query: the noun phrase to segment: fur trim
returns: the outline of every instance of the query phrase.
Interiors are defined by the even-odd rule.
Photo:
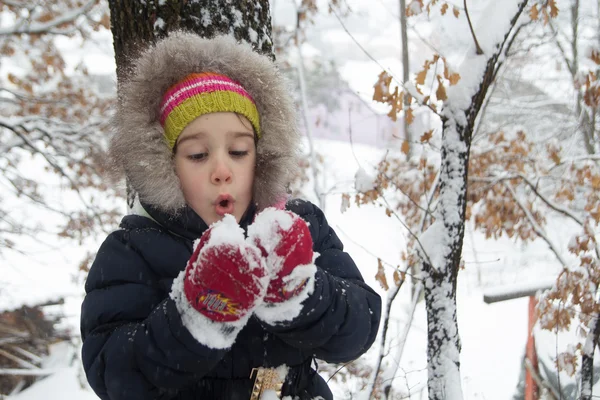
[[[185,204],[179,180],[175,174],[171,151],[166,142],[159,121],[159,105],[165,90],[191,73],[209,71],[225,75],[240,83],[254,99],[261,119],[262,137],[258,142],[254,198],[260,210],[278,202],[286,194],[286,186],[297,169],[300,140],[295,109],[290,93],[291,88],[271,60],[253,51],[249,44],[236,42],[234,38],[227,36],[218,36],[212,39],[205,39],[191,33],[173,32],[166,38],[149,47],[132,65],[132,73],[120,88],[117,111],[113,121],[114,130],[110,146],[110,153],[119,171],[124,172],[133,188],[139,195],[142,201],[174,216]]]

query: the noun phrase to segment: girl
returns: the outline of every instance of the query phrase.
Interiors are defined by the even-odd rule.
[[[311,368],[314,358],[337,363],[354,360],[368,350],[377,335],[381,306],[380,297],[365,284],[357,268],[319,208],[307,201],[285,200],[286,184],[298,166],[299,135],[291,96],[273,62],[227,36],[208,40],[189,33],[175,33],[146,50],[134,64],[130,77],[121,87],[110,150],[113,158],[139,196],[133,215],[128,215],[102,245],[87,277],[81,320],[84,368],[90,385],[101,399],[263,399],[268,398],[333,399],[325,381]]]

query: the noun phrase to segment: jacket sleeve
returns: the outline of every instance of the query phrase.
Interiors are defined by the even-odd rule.
[[[349,254],[343,251],[343,245],[333,230],[328,224],[323,213],[319,208],[308,202],[297,201],[287,208],[299,215],[308,222],[314,244],[314,251],[321,253],[315,262],[317,268],[313,291],[304,302],[300,315],[291,321],[286,323],[268,326],[269,330],[294,347],[311,351],[318,358],[328,362],[347,362],[357,358],[368,350],[375,340],[378,331],[381,313],[381,297],[365,283],[357,267]]]
[[[184,326],[174,300],[169,298],[155,273],[135,246],[135,241],[141,241],[150,246],[156,245],[152,236],[128,231],[118,231],[111,234],[102,245],[92,266],[86,282],[86,296],[82,305],[81,326],[83,343],[82,354],[84,368],[90,385],[100,398],[113,400],[128,399],[168,399],[175,390],[208,373],[219,361],[227,350],[210,348],[198,342]],[[182,243],[182,251],[186,251]]]

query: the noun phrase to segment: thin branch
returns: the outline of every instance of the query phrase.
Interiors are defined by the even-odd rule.
[[[412,236],[418,245],[425,256],[425,257],[430,265],[435,265],[431,262],[430,258],[421,242],[420,242],[419,238],[406,224],[397,214],[391,207],[391,206],[387,200],[383,195],[380,195],[380,196],[386,204],[388,208],[392,213],[392,214],[408,232],[410,236]]]
[[[397,373],[399,368],[404,349],[413,320],[416,309],[423,289],[423,283],[418,283],[413,293],[413,296],[408,314],[408,320],[405,325],[400,341],[399,347],[397,351],[397,355],[396,366],[392,375],[390,382],[390,388],[393,384],[393,380]]]
[[[553,400],[558,400],[559,397],[555,389],[546,382],[542,380],[540,376],[537,371],[535,371],[531,362],[529,359],[525,358],[524,362],[526,368],[530,373],[532,377],[536,383],[538,387],[545,387]]]
[[[349,31],[343,22],[334,9],[330,7],[330,10],[338,20],[342,27],[349,36],[354,42],[362,51],[365,55],[374,62],[384,71],[396,82],[397,86],[403,88],[410,96],[414,98],[419,105],[424,106],[428,108],[437,115],[439,115],[437,111],[431,105],[421,102],[419,94],[410,90],[405,84],[401,82],[386,68],[369,53],[356,39]]]
[[[536,185],[525,176],[520,173],[519,174],[499,176],[492,179],[480,178],[470,178],[471,181],[477,181],[484,182],[489,181],[491,186],[508,181],[516,179],[520,179],[524,181],[527,186],[531,189],[540,200],[553,210],[569,218],[581,226],[584,227],[584,221],[569,210],[553,202],[539,192]]]
[[[63,14],[63,15],[45,23],[40,23],[22,26],[18,23],[10,27],[0,30],[0,36],[6,36],[20,34],[68,34],[68,31],[56,31],[53,29],[62,25],[74,22],[79,16],[87,14],[97,2],[97,0],[91,0],[87,3],[79,8]]]
[[[510,184],[503,182],[503,184],[511,194],[515,202],[523,212],[531,225],[533,229],[539,237],[545,241],[558,260],[564,268],[567,268],[568,264],[562,257],[560,252],[554,245],[550,239],[545,233],[542,228],[537,222],[533,216],[524,204],[520,200]]]
[[[570,72],[573,77],[576,75],[577,71],[574,71],[573,68],[572,61],[567,57],[567,53],[558,39],[558,32],[550,20],[548,24],[549,25],[551,30],[552,30],[557,48],[558,48],[561,55]]]
[[[10,353],[0,348],[0,356],[3,356],[8,359],[18,364],[20,367],[34,369],[38,371],[39,367]]]
[[[28,351],[16,346],[10,346],[11,349],[27,357],[34,362],[38,363],[42,363],[43,362],[43,358],[36,355]]]
[[[54,369],[39,369],[35,370],[31,369],[18,369],[4,368],[0,370],[0,376],[4,375],[25,376],[46,376],[54,374],[58,370]]]
[[[411,203],[420,210],[427,214],[431,214],[431,211],[425,208],[424,208],[419,204],[407,193],[391,178],[386,174],[383,174],[389,182],[393,185],[395,189],[407,198],[408,198]]]
[[[16,92],[5,87],[0,87],[0,91],[6,92],[12,95],[18,99],[21,100],[34,103],[49,104],[58,104],[68,106],[71,104],[65,101],[57,101],[54,99],[47,99],[32,97]],[[5,98],[1,100],[3,102],[9,99]]]
[[[55,169],[58,174],[66,179],[70,184],[72,189],[77,195],[82,203],[92,214],[95,219],[100,223],[102,223],[102,219],[100,215],[96,212],[92,206],[88,204],[80,190],[76,184],[68,174],[64,171],[62,167],[52,160],[50,158],[47,154],[41,151],[32,143],[29,140],[26,136],[16,130],[13,130],[14,133],[22,139],[25,144],[29,147],[36,153],[41,155],[46,161],[51,166]],[[0,126],[3,124],[0,120]]]
[[[480,46],[475,34],[471,21],[467,6],[467,0],[464,0],[464,9],[465,13],[468,23],[476,48],[476,54],[479,55],[483,55],[484,53]]]
[[[351,242],[362,249],[368,254],[377,259],[381,261],[383,265],[395,271],[399,271],[398,265],[396,266],[384,260],[380,257],[373,253],[362,245],[354,240],[338,225],[336,225],[336,232],[339,231]],[[405,270],[406,271],[400,271],[401,273],[410,276],[416,280],[420,280],[420,278],[416,277]]]
[[[376,367],[369,383],[367,387],[369,394],[369,398],[374,398],[377,379],[381,372],[384,357],[388,355],[383,353],[387,339],[387,336],[389,328],[390,316],[392,305],[398,294],[401,286],[394,285],[394,287],[390,293],[389,291],[386,304],[381,337],[378,357]]]
[[[517,174],[532,190],[546,205],[555,211],[571,219],[583,227],[585,222],[569,211],[569,210],[554,203],[548,199],[538,191],[536,185],[533,184],[528,178],[521,174]]]

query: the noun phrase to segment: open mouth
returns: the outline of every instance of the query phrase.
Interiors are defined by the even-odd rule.
[[[222,195],[218,197],[215,203],[215,210],[218,215],[223,216],[226,214],[233,214],[234,208],[234,201],[232,197],[228,195]]]

